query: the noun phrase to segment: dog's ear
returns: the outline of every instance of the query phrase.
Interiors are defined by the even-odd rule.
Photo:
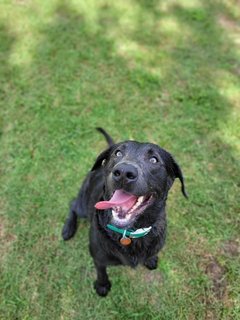
[[[93,171],[99,168],[103,165],[104,165],[104,162],[107,161],[113,149],[113,146],[111,146],[111,147],[107,149],[101,153],[100,153],[95,162],[91,170],[92,171]]]
[[[180,167],[171,154],[163,149],[160,148],[160,151],[161,157],[163,160],[165,164],[167,171],[170,176],[172,181],[171,185],[176,178],[180,178],[179,179],[181,183],[181,189],[183,194],[187,199],[188,197],[188,195],[185,188],[184,178]]]

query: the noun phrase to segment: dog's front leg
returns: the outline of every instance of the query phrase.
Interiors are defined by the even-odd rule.
[[[99,266],[96,262],[95,265],[97,273],[97,279],[94,284],[94,287],[99,296],[103,296],[103,297],[107,295],[111,288],[111,282],[109,281],[106,269],[106,266],[100,265]]]

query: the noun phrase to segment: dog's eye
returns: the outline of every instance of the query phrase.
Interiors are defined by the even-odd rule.
[[[122,156],[122,152],[119,150],[118,149],[115,153],[115,154],[117,157],[121,157]]]
[[[160,161],[158,159],[157,157],[151,157],[149,160],[150,162],[154,164]]]

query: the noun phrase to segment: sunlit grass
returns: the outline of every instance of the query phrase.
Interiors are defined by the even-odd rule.
[[[1,176],[0,231],[1,278],[0,319],[206,319],[235,319],[239,317],[238,297],[239,287],[238,254],[224,251],[224,246],[230,241],[239,246],[238,188],[239,154],[239,49],[237,35],[240,8],[234,1],[220,2],[176,0],[172,1],[145,0],[117,1],[97,0],[85,1],[2,1],[0,5],[0,120],[1,132],[0,167]],[[154,142],[169,150],[175,157],[183,169],[189,194],[189,201],[184,200],[180,192],[180,184],[177,180],[168,197],[168,235],[166,247],[161,254],[158,270],[150,273],[141,267],[134,270],[126,268],[110,268],[109,272],[114,285],[108,299],[97,298],[92,286],[95,276],[94,266],[88,252],[88,222],[81,222],[76,237],[66,244],[61,241],[61,229],[68,210],[68,204],[76,194],[82,180],[99,152],[106,147],[105,141],[94,129],[102,125],[110,132],[116,141],[130,139]],[[205,271],[214,258],[225,271],[223,276],[227,283],[223,296],[218,297],[211,276]]]

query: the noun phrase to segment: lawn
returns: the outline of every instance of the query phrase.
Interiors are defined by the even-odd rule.
[[[240,116],[239,108],[240,94],[240,8],[238,0],[124,0],[120,1],[100,0],[51,0],[2,0],[0,6],[0,215],[0,320],[29,320],[62,319],[87,320],[144,319],[240,319],[240,243],[239,192]],[[98,125],[106,128],[116,141],[131,139],[154,142],[171,152],[182,167],[189,196],[188,202],[180,193],[180,184],[177,180],[168,198],[168,234],[166,246],[159,256],[160,262],[157,270],[150,272],[141,267],[134,269],[118,267],[108,269],[113,286],[108,298],[99,298],[91,287],[96,275],[88,250],[88,222],[81,220],[77,235],[67,243],[61,239],[61,230],[67,214],[69,203],[76,194],[80,184],[99,152],[107,146],[103,138],[95,129]]]

